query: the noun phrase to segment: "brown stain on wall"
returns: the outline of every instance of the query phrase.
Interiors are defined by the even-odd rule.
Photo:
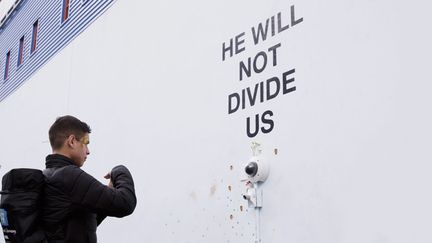
[[[210,196],[214,196],[214,194],[215,194],[217,189],[216,185],[212,185],[210,189]]]
[[[195,192],[194,191],[190,193],[189,195],[195,202],[197,200],[197,196]]]

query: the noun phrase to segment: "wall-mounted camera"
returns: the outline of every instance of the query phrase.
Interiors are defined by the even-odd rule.
[[[245,168],[245,172],[249,181],[253,183],[258,182],[264,182],[267,178],[269,174],[269,167],[268,163],[266,163],[265,159],[262,158],[262,156],[253,156],[246,165]]]

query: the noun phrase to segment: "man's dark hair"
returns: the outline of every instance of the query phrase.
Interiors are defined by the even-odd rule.
[[[77,139],[81,139],[86,133],[90,133],[91,131],[90,127],[87,124],[72,116],[67,115],[67,116],[58,117],[54,123],[49,130],[49,138],[52,149],[60,149],[65,141],[70,135],[74,135]]]

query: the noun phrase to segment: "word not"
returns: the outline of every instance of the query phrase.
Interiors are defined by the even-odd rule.
[[[267,59],[267,53],[263,51],[261,51],[255,55],[255,57],[253,61],[253,71],[256,73],[260,73],[266,69],[268,57]],[[240,77],[240,81],[243,80],[243,73],[245,73],[247,77],[251,77],[251,63],[252,58],[250,56],[247,60],[247,64],[245,64],[242,60],[239,65]],[[276,49],[280,47],[281,47],[281,43],[280,43],[268,48],[268,52],[272,52],[272,57],[273,57],[272,61],[272,65],[275,66],[277,65],[277,54]],[[260,65],[257,64],[258,60],[259,60],[262,59],[262,64]]]

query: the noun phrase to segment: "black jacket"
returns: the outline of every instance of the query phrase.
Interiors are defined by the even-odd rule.
[[[102,184],[97,180],[76,166],[69,158],[57,154],[53,154],[46,157],[46,169],[44,172],[46,182],[43,203],[42,217],[43,225],[47,235],[48,242],[57,243],[97,243],[96,228],[106,216],[124,217],[130,214],[134,211],[136,204],[136,199],[133,180],[131,175],[127,168],[123,166],[118,166],[112,169],[111,174],[111,179],[115,188],[111,188]]]

